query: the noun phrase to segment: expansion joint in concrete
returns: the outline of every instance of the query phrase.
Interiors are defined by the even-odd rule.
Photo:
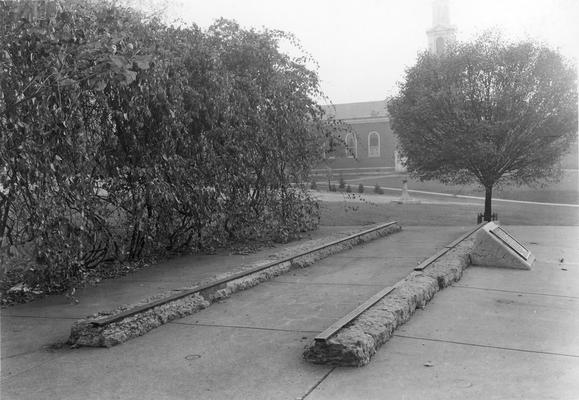
[[[290,285],[297,284],[301,286],[303,285],[308,286],[336,286],[338,287],[343,286],[366,287],[384,287],[384,284],[375,284],[353,283],[344,283],[322,282],[318,282],[296,281],[286,281],[276,280],[269,283],[278,284],[285,284]]]
[[[321,383],[328,378],[331,373],[336,369],[336,367],[332,367],[323,377],[305,393],[305,395],[297,399],[300,400],[305,400]]]
[[[2,318],[23,318],[42,319],[46,319],[65,320],[76,320],[80,317],[65,317],[45,316],[24,315],[12,315],[8,314],[10,315],[2,315]]]
[[[452,344],[466,346],[499,350],[512,351],[526,353],[546,355],[553,356],[568,357],[575,358],[579,358],[579,355],[534,350],[489,345],[473,343],[469,342],[464,342],[441,339],[429,338],[398,334],[394,334],[393,337],[403,338],[408,339],[442,343]]]
[[[170,324],[191,326],[210,327],[220,328],[243,329],[251,330],[268,331],[279,332],[302,333],[307,333],[309,334],[318,333],[317,331],[290,329],[273,328],[248,326],[238,325],[210,324],[204,323],[193,323],[178,321],[174,321]]]
[[[32,370],[42,368],[46,365],[49,364],[54,363],[56,359],[58,359],[64,356],[62,353],[61,355],[59,355],[54,358],[49,359],[33,365],[29,367],[14,373],[0,377],[0,382],[5,383],[15,378],[23,375],[27,373]],[[41,351],[39,350],[34,352],[32,353],[35,353]]]
[[[555,294],[534,292],[519,291],[500,289],[489,288],[469,286],[467,285],[454,284],[451,286],[461,289],[469,289],[482,291],[497,292],[516,294],[527,295],[540,296],[561,298],[572,299],[579,299],[579,297],[577,296],[559,295]]]

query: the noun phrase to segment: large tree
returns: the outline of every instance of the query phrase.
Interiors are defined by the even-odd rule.
[[[408,70],[399,92],[388,104],[392,127],[399,139],[401,154],[407,158],[406,165],[410,175],[423,180],[437,179],[444,183],[462,184],[477,182],[485,188],[485,221],[491,220],[491,202],[493,189],[497,184],[508,183],[525,184],[558,179],[561,173],[559,162],[577,138],[577,91],[575,66],[570,64],[557,52],[543,45],[532,42],[509,43],[498,35],[486,33],[469,43],[456,43],[440,55],[427,52],[420,55],[416,64]]]

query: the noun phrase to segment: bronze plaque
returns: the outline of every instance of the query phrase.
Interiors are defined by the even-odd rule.
[[[513,250],[518,254],[525,260],[528,260],[531,254],[529,250],[527,249],[520,243],[515,239],[508,233],[500,227],[497,227],[489,231],[493,234]]]

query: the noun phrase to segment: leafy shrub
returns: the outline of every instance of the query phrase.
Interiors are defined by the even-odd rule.
[[[231,241],[270,237],[289,238],[306,229],[315,229],[319,213],[302,185],[290,186],[303,181],[321,156],[322,143],[333,128],[314,99],[320,95],[317,74],[306,68],[307,58],[293,58],[279,52],[278,41],[294,38],[284,32],[245,30],[232,21],[219,20],[205,32],[194,26],[174,28],[111,2],[47,1],[0,2],[0,35],[5,45],[0,53],[0,82],[3,94],[0,105],[0,248],[34,243],[36,267],[26,267],[25,280],[33,286],[56,292],[83,281],[90,270],[108,262],[131,262],[172,253],[213,247]]]
[[[339,187],[340,189],[344,189],[346,185],[345,181],[343,177],[343,176],[340,175],[339,182]]]
[[[385,193],[384,192],[382,188],[376,183],[374,189],[374,193],[381,194]]]
[[[352,189],[350,185],[348,184],[346,187],[346,191],[347,193],[351,193],[352,191]]]
[[[332,183],[331,185],[330,183],[329,190],[331,192],[336,192],[337,190],[337,189],[336,185]]]
[[[365,189],[363,184],[361,182],[358,186],[358,193],[364,193],[364,189]]]
[[[317,185],[316,181],[312,181],[310,185],[310,189],[313,190],[317,190]]]

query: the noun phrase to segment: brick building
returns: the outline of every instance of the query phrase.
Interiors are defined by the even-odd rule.
[[[361,172],[393,171],[397,169],[396,144],[396,138],[390,127],[386,109],[386,100],[378,101],[342,104],[326,107],[327,114],[345,123],[350,127],[350,131],[342,133],[334,148],[325,155],[324,165],[320,169],[331,167],[336,172],[341,171],[346,172],[354,170]]]

